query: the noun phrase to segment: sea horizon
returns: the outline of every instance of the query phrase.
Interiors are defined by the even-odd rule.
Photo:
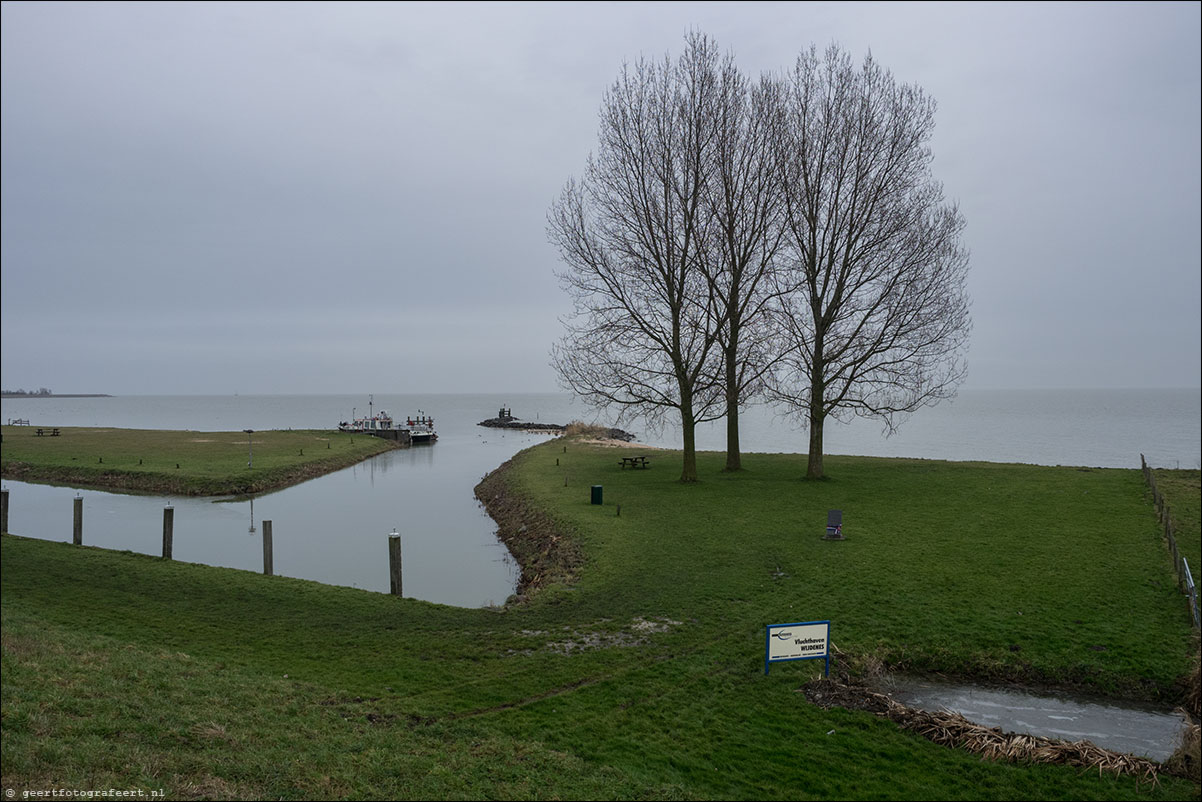
[[[824,453],[828,454],[1103,467],[1139,468],[1141,453],[1155,467],[1202,468],[1202,388],[1102,388],[964,389],[954,398],[911,414],[891,436],[874,419],[853,419],[846,423],[828,419],[824,429]],[[476,431],[476,425],[506,407],[520,420],[563,425],[577,420],[625,429],[647,446],[680,449],[680,426],[670,420],[658,428],[641,419],[600,413],[566,392],[499,392],[401,393],[96,395],[3,397],[1,420],[30,420],[33,425],[232,431],[250,429],[331,429],[372,407],[399,415],[424,413],[435,417],[441,435],[452,430]],[[740,412],[742,453],[804,453],[809,449],[805,422],[772,405],[753,404]],[[697,426],[697,448],[704,451],[725,451],[725,418]]]
[[[31,392],[6,391],[0,394],[0,398],[31,398],[108,397],[118,398],[133,397],[287,397],[295,396],[338,397],[349,395],[417,395],[422,394],[446,396],[512,395],[548,395],[571,394],[564,389],[517,389],[499,390],[484,389],[470,390],[430,390],[419,392],[404,390],[377,390],[360,393],[343,391],[289,391],[255,392],[229,391],[181,392],[71,392],[42,394]],[[1147,391],[1152,392],[1165,390],[1202,392],[1202,385],[1076,386],[982,386],[962,387],[957,391],[957,395],[961,392],[1040,392]],[[948,400],[954,401],[955,396]]]

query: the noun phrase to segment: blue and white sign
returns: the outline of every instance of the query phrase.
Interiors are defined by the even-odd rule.
[[[765,674],[769,673],[770,663],[777,662],[816,659],[825,659],[825,675],[829,677],[830,651],[830,621],[813,621],[788,624],[770,625],[766,626]]]

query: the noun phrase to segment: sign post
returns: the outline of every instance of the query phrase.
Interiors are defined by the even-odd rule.
[[[765,675],[769,673],[770,663],[789,661],[817,659],[825,659],[825,676],[829,678],[830,654],[830,620],[766,626],[765,667]]]

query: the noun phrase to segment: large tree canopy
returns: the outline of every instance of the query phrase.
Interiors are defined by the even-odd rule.
[[[683,481],[696,480],[695,426],[725,414],[728,420],[727,469],[739,469],[738,414],[741,405],[760,392],[804,418],[810,431],[808,477],[822,477],[824,421],[852,415],[878,417],[890,432],[906,414],[953,394],[965,373],[964,353],[971,324],[965,287],[968,257],[959,240],[965,221],[930,172],[935,105],[918,87],[899,84],[869,56],[857,67],[838,46],[802,53],[791,73],[750,81],[704,35],[692,34],[679,61],[642,62],[624,71],[602,100],[598,148],[580,181],[570,181],[549,214],[549,235],[566,266],[560,277],[576,308],[551,356],[563,384],[597,407],[615,407],[655,423],[677,412],[683,429]]]
[[[769,314],[775,299],[773,279],[783,238],[782,209],[774,146],[781,134],[781,90],[778,82],[765,78],[753,85],[728,56],[720,68],[716,136],[707,171],[705,210],[710,219],[711,238],[703,252],[722,322],[718,329],[727,424],[726,471],[741,469],[741,455],[738,420],[741,406],[761,391],[763,377],[774,361]]]
[[[683,435],[682,481],[696,481],[695,423],[721,415],[721,393],[713,378],[719,317],[704,254],[711,221],[704,204],[708,163],[715,135],[716,51],[709,39],[693,35],[678,63],[641,61],[632,69],[625,69],[602,101],[598,152],[589,159],[583,180],[570,182],[549,214],[549,235],[566,267],[559,277],[575,303],[575,315],[565,323],[566,334],[551,353],[562,383],[592,404],[644,415],[653,423],[672,410],[679,412]]]
[[[929,141],[933,131],[935,103],[916,87],[899,84],[869,56],[857,69],[848,55],[833,45],[821,58],[815,48],[800,56],[785,86],[783,137],[778,142],[788,251],[779,325],[785,357],[774,383],[774,397],[807,417],[810,435],[808,477],[822,477],[824,419],[850,414],[880,418],[891,432],[900,416],[952,395],[965,374],[964,353],[971,324],[965,285],[969,258],[959,239],[965,223],[956,206],[944,202],[941,184],[932,178]]]

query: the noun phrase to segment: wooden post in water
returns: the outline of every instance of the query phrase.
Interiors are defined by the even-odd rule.
[[[395,529],[390,533],[388,542],[389,548],[390,590],[391,595],[403,596],[402,587],[402,563],[401,536]]]
[[[9,492],[6,488],[0,492],[0,532],[8,533]]]
[[[263,520],[262,525],[263,551],[263,571],[264,575],[269,576],[273,575],[273,553],[272,530],[272,520]]]
[[[163,511],[162,550],[162,556],[164,560],[172,560],[173,544],[173,525],[174,509],[168,504]]]
[[[83,501],[82,497],[78,496],[73,501],[73,541],[74,545],[82,545],[83,519]]]

